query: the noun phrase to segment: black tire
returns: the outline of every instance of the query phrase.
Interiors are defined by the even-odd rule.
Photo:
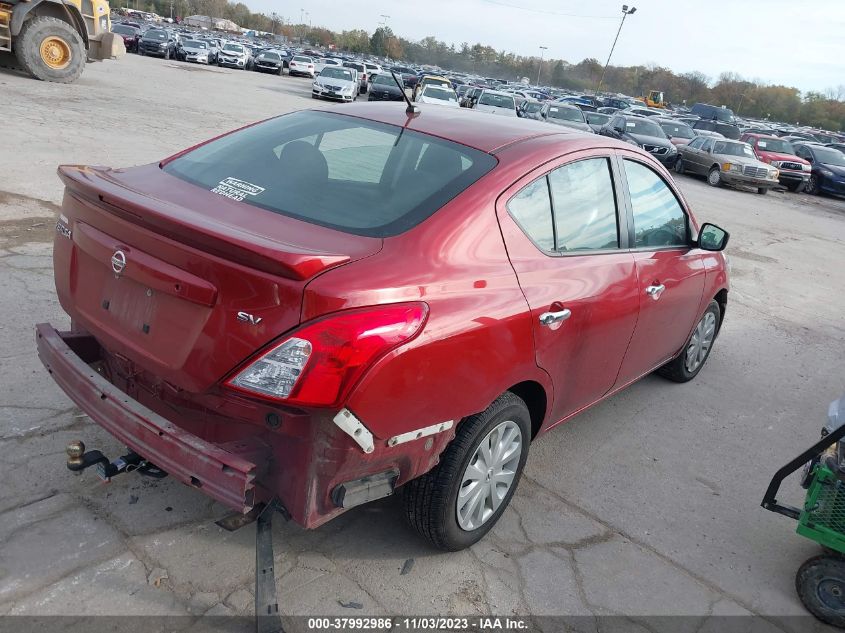
[[[39,16],[25,22],[15,43],[16,58],[24,70],[35,78],[40,80],[61,83],[70,83],[76,80],[83,72],[87,59],[87,55],[83,40],[77,31],[68,23],[56,18]],[[53,68],[46,63],[41,54],[41,46],[45,39],[50,37],[60,39],[67,48],[69,59],[63,68]]]
[[[812,195],[818,195],[819,193],[818,176],[814,174],[811,175],[806,184],[804,190],[807,194]]]
[[[139,47],[137,51],[140,57],[141,56],[145,56],[145,54],[144,50]]]
[[[508,505],[517,487],[527,459],[531,435],[530,414],[523,400],[511,392],[506,392],[500,396],[483,412],[466,418],[459,424],[456,436],[443,452],[437,465],[427,473],[405,485],[403,497],[406,519],[419,534],[437,548],[448,551],[456,551],[469,547],[484,537],[495,524]],[[462,478],[471,460],[480,444],[494,428],[505,421],[511,421],[517,424],[521,433],[522,449],[512,485],[496,511],[476,529],[468,531],[461,528],[457,519],[457,497],[462,485]]]
[[[163,57],[165,61],[166,60],[169,60],[171,56],[170,54],[170,50],[171,49],[167,48]]]
[[[800,193],[803,189],[804,181],[794,182],[787,181],[785,185],[787,189],[791,192]]]
[[[713,166],[709,171],[707,181],[709,185],[716,187],[720,187],[722,184],[721,173],[718,167]]]
[[[675,171],[678,175],[682,175],[685,173],[685,169],[683,164],[683,160],[679,157],[676,162],[674,167]]]
[[[690,371],[687,367],[686,359],[687,351],[690,347],[695,330],[694,329],[681,351],[675,358],[657,370],[658,375],[674,382],[683,383],[690,381],[695,378],[704,366],[708,359],[719,333],[721,322],[721,311],[718,303],[714,299],[709,305],[696,324],[696,328],[705,318],[707,314],[713,314],[715,318],[715,330],[713,338],[704,358],[694,370]]]
[[[840,556],[820,555],[807,560],[801,566],[796,574],[795,582],[796,590],[801,601],[807,610],[821,621],[836,627],[845,628],[845,573],[845,562]]]
[[[757,194],[762,195],[766,195],[768,192],[768,188],[764,187],[761,187],[757,188]]]

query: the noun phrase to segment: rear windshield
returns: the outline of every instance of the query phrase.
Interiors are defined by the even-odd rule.
[[[513,96],[484,92],[479,99],[479,104],[502,108],[514,109],[514,103]]]
[[[563,120],[575,122],[584,122],[584,116],[580,110],[575,108],[561,107],[550,106],[548,113],[549,118],[553,118]]]
[[[326,112],[303,111],[275,118],[228,135],[204,145],[163,166],[165,172],[221,195],[283,215],[358,235],[381,237],[396,235],[417,225],[492,169],[497,161],[490,155],[468,147],[399,127]]]
[[[319,76],[322,78],[336,79],[340,80],[353,81],[353,75],[351,70],[345,68],[329,67],[325,67],[321,72]]]
[[[427,85],[424,89],[422,93],[423,96],[436,99],[457,102],[457,97],[455,92],[451,89],[442,88],[438,86],[431,85]]]
[[[144,38],[147,39],[151,39],[164,40],[168,39],[167,32],[150,30],[145,33]]]
[[[134,27],[127,26],[121,25],[115,25],[111,28],[113,33],[129,35],[136,35],[139,31]]]

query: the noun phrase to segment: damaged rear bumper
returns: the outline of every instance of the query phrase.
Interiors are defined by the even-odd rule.
[[[199,488],[207,495],[231,508],[244,513],[250,511],[260,499],[256,499],[256,463],[262,451],[253,443],[241,441],[223,445],[214,444],[182,429],[128,396],[98,373],[90,364],[100,360],[101,348],[93,336],[57,331],[50,324],[37,324],[36,329],[37,345],[39,358],[58,385],[87,415],[125,445],[187,485]],[[270,458],[268,446],[264,460]]]

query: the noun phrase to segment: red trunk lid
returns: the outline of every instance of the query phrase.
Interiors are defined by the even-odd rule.
[[[310,280],[325,271],[380,251],[382,239],[356,236],[301,221],[229,199],[163,173],[156,164],[126,170],[65,166],[58,169],[66,189],[54,250],[55,281],[61,305],[77,325],[90,332],[125,365],[126,376],[145,369],[170,386],[196,393],[207,391],[247,357],[300,322],[303,289]]]

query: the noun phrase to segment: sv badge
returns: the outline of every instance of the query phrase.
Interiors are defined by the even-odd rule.
[[[241,311],[237,313],[237,319],[242,322],[249,323],[252,325],[257,325],[263,320],[262,317],[255,317],[254,315]]]

